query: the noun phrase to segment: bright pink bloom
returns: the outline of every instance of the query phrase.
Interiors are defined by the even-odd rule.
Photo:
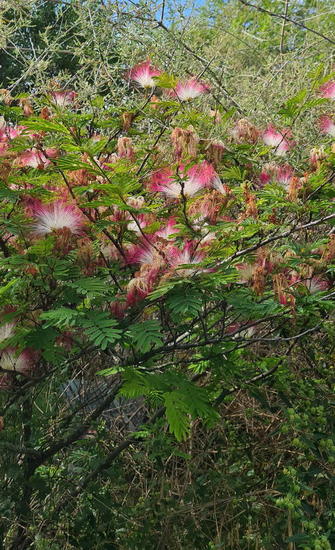
[[[45,205],[37,203],[33,208],[33,216],[36,220],[33,230],[35,234],[40,236],[48,234],[58,229],[68,229],[73,234],[81,234],[84,224],[82,213],[76,206],[65,203],[62,201],[57,201]]]
[[[127,263],[132,264],[140,263],[141,264],[153,264],[156,256],[157,252],[154,247],[149,240],[143,240],[141,243],[134,245],[128,250],[126,255],[127,259]]]
[[[156,85],[153,77],[161,75],[161,71],[152,65],[150,59],[146,61],[136,65],[131,69],[127,72],[127,78],[136,82],[143,88],[152,88]]]
[[[219,186],[220,181],[212,165],[206,161],[201,162],[203,163],[192,166],[188,171],[186,177],[183,175],[183,168],[181,165],[179,175],[180,179],[173,177],[171,169],[165,169],[158,171],[152,175],[150,185],[150,190],[161,192],[172,198],[177,198],[181,196],[191,197],[195,195],[201,190],[212,186],[215,188]]]
[[[61,91],[55,91],[50,94],[53,103],[59,107],[64,108],[73,103],[78,94],[76,92],[69,90],[65,90]]]
[[[271,175],[269,172],[263,171],[262,171],[259,176],[259,185],[263,187],[264,185],[268,184],[271,180]]]
[[[324,98],[331,99],[335,99],[335,81],[328,81],[321,86],[319,90],[319,95]]]
[[[333,120],[329,117],[324,115],[320,117],[319,122],[319,126],[322,133],[328,134],[333,137],[335,137],[335,124]]]
[[[197,265],[203,261],[205,253],[196,248],[196,243],[188,240],[182,249],[180,249],[174,246],[170,247],[167,252],[169,259],[170,266],[175,269],[176,269],[185,264],[193,264]],[[187,276],[192,274],[196,271],[198,271],[196,267],[194,268],[185,268],[176,272],[182,275]]]
[[[295,144],[291,139],[292,135],[290,130],[286,129],[282,131],[277,131],[275,127],[270,124],[267,129],[263,133],[262,137],[265,144],[269,146],[274,148],[274,153],[278,156],[282,156],[286,154]]]
[[[204,161],[197,165],[192,166],[188,172],[189,180],[203,188],[215,187],[217,190],[221,183],[219,178],[217,174],[212,165],[208,161]]]
[[[199,82],[194,76],[193,78],[183,81],[177,83],[176,87],[172,90],[167,91],[167,95],[175,96],[181,101],[185,101],[193,99],[198,97],[203,94],[210,92],[210,87],[206,84],[200,81]]]
[[[152,268],[147,268],[143,271],[138,272],[134,278],[129,281],[127,288],[127,294],[126,305],[132,306],[140,300],[144,299],[153,289],[158,277],[160,269],[157,266]]]

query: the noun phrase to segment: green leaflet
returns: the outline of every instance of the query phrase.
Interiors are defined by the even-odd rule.
[[[161,344],[162,344],[161,326],[159,322],[154,320],[149,320],[129,327],[128,335],[130,336],[130,340],[134,345],[137,350],[144,353],[148,352],[150,349]]]
[[[84,329],[85,333],[92,343],[95,346],[103,350],[107,349],[108,345],[113,343],[121,338],[122,330],[115,328],[118,324],[116,320],[110,318],[106,312],[89,312],[86,318],[82,319],[80,324]]]

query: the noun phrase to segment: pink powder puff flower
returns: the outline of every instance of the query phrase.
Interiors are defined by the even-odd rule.
[[[283,156],[296,144],[290,139],[292,136],[290,129],[286,129],[281,132],[276,130],[275,126],[269,125],[262,135],[264,143],[269,146],[274,148],[274,153],[278,156]]]
[[[213,186],[219,185],[220,181],[212,165],[206,161],[201,162],[203,163],[192,166],[188,171],[186,177],[183,175],[183,166],[180,164],[179,171],[180,181],[178,178],[174,178],[170,169],[163,169],[154,173],[151,178],[150,186],[151,190],[161,192],[172,198],[177,198],[183,195],[186,196],[191,197],[197,194],[201,190]]]
[[[0,361],[0,368],[6,371],[10,371],[17,372],[23,374],[28,374],[32,370],[35,365],[37,358],[37,352],[28,348],[27,348],[18,354],[16,348],[7,348],[2,351]]]
[[[209,93],[210,87],[206,84],[200,81],[199,82],[194,76],[193,78],[183,81],[178,82],[176,86],[173,90],[168,90],[167,93],[168,95],[177,97],[181,101],[187,101],[196,98],[205,93]]]
[[[275,177],[276,181],[281,184],[286,188],[288,188],[290,182],[294,174],[293,168],[289,165],[282,165],[277,167],[277,169]]]
[[[260,172],[258,184],[262,187],[267,184],[271,181],[271,177],[270,173],[269,173],[264,170],[261,173]]]
[[[219,188],[221,183],[217,174],[212,165],[208,161],[203,161],[202,163],[192,166],[187,173],[189,181],[193,182],[194,185],[199,185],[200,188],[208,188],[212,186],[217,189]]]
[[[329,117],[324,115],[319,118],[319,125],[321,132],[330,135],[330,136],[335,137],[335,124],[333,120]]]
[[[335,81],[329,81],[325,83],[319,88],[319,94],[322,98],[331,99],[335,99]]]
[[[173,269],[177,269],[177,274],[184,276],[189,276],[199,270],[195,267],[196,268],[186,268],[179,270],[178,268],[186,264],[193,264],[197,265],[203,261],[205,253],[196,248],[196,243],[192,241],[188,241],[181,250],[173,245],[167,250],[170,265]]]
[[[159,267],[142,266],[141,270],[137,272],[134,278],[130,280],[127,286],[127,292],[126,305],[131,306],[135,304],[140,300],[144,299],[153,289],[158,276],[160,271]]]
[[[145,240],[144,237],[141,242],[130,247],[126,254],[127,263],[132,264],[138,263],[144,265],[149,265],[157,267],[162,265],[164,262],[164,257],[163,253],[160,253],[159,244],[157,247],[154,242],[154,236],[147,236]]]
[[[141,87],[146,88],[151,88],[155,87],[155,82],[153,77],[161,75],[161,71],[152,65],[150,58],[146,61],[136,65],[129,70],[126,76],[130,80],[137,82]]]
[[[24,151],[18,158],[18,162],[19,166],[24,167],[29,167],[37,169],[42,169],[49,165],[51,162],[46,156],[43,152],[33,148],[29,150]]]
[[[61,91],[55,91],[50,93],[51,98],[54,104],[58,107],[64,108],[72,104],[77,96],[78,95],[76,92],[69,90],[65,90]]]
[[[277,165],[273,163],[269,163],[263,166],[263,170],[259,177],[259,183],[262,187],[268,183],[273,182],[279,183],[287,189],[294,174],[293,168],[289,164],[281,165]]]
[[[137,233],[141,233],[141,229],[142,230],[153,221],[144,214],[137,214],[136,217],[136,222],[135,220],[131,218],[129,222],[127,224],[127,229],[133,231]]]
[[[42,236],[51,233],[55,230],[67,228],[72,234],[77,235],[81,233],[83,228],[84,223],[82,213],[76,206],[59,201],[55,201],[55,202],[43,205],[43,204],[38,203],[33,206],[33,216],[36,220],[34,225],[33,232],[37,235]]]
[[[173,239],[175,234],[179,233],[179,229],[176,226],[176,219],[172,217],[165,222],[165,225],[156,232],[155,231],[155,236],[165,240],[171,240]]]

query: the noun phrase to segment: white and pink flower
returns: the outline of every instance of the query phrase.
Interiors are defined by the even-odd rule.
[[[264,143],[270,147],[274,148],[274,153],[278,156],[283,156],[296,144],[291,140],[292,136],[291,132],[288,128],[279,132],[273,125],[269,125],[262,135]]]
[[[186,101],[194,99],[204,94],[209,93],[210,88],[206,83],[199,81],[194,77],[185,81],[179,81],[174,89],[167,92],[168,95],[177,97],[181,101]]]
[[[188,170],[186,175],[184,174],[182,164],[179,168],[179,172],[178,176],[173,176],[172,172],[169,168],[158,171],[153,174],[149,185],[151,190],[164,193],[167,197],[174,198],[178,198],[183,195],[186,197],[193,197],[201,190],[212,187],[220,190],[220,180],[212,165],[205,160],[201,163],[193,166]]]
[[[277,170],[275,176],[275,180],[279,183],[286,189],[287,189],[291,180],[294,175],[294,173],[293,168],[289,165],[282,165],[277,167]]]
[[[322,98],[331,99],[335,99],[335,82],[334,80],[330,80],[322,85],[319,89],[319,94]]]
[[[155,236],[165,240],[171,240],[173,239],[175,234],[179,233],[179,229],[176,226],[176,220],[173,216],[166,221],[165,225],[160,228],[156,233],[155,231]]]
[[[45,205],[39,203],[35,204],[32,208],[35,221],[33,231],[36,235],[41,236],[52,233],[55,230],[68,229],[70,233],[77,235],[82,233],[84,222],[82,212],[74,205],[68,204],[62,201],[56,201]]]
[[[20,353],[19,354],[15,348],[7,348],[2,351],[0,359],[0,368],[6,371],[10,371],[17,372],[21,374],[28,374],[32,370],[35,365],[37,358],[37,352],[28,348],[27,348]]]
[[[333,137],[335,137],[335,124],[332,118],[328,116],[324,115],[319,118],[319,125],[321,132],[329,135]]]
[[[53,103],[58,107],[64,108],[72,104],[75,100],[78,94],[76,92],[69,90],[65,90],[61,91],[54,91],[50,93],[50,96]]]
[[[155,82],[154,77],[161,75],[161,71],[151,64],[151,60],[149,59],[146,61],[136,65],[129,70],[127,74],[127,78],[136,82],[143,88],[152,88],[156,86]]]
[[[167,251],[167,254],[169,259],[169,263],[172,268],[177,270],[177,274],[183,276],[188,276],[193,274],[198,271],[197,266],[203,261],[205,256],[205,252],[197,247],[197,243],[188,240],[182,249],[175,246],[171,246]],[[193,263],[195,267],[182,268],[183,265],[189,265]]]
[[[153,245],[153,238],[147,240],[143,239],[141,242],[130,247],[126,254],[127,263],[132,264],[147,264],[149,265],[154,264],[158,253]]]

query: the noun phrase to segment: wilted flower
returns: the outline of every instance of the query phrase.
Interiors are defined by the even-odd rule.
[[[119,158],[121,158],[134,159],[135,155],[132,143],[132,139],[128,137],[121,137],[118,139],[117,146],[117,153]]]
[[[49,165],[51,162],[43,152],[34,148],[21,153],[16,162],[22,167],[31,167],[37,169],[42,169]]]
[[[323,147],[318,147],[320,148],[315,148],[311,149],[309,159],[310,162],[313,167],[318,168],[320,164],[327,156],[325,152]]]
[[[260,131],[251,123],[246,119],[240,119],[235,125],[233,129],[231,130],[231,134],[234,140],[238,143],[248,143],[252,144],[257,142],[260,134]]]
[[[196,157],[199,138],[192,126],[190,126],[186,129],[178,128],[174,128],[171,134],[171,139],[173,146],[175,155],[178,160],[186,157],[191,159]]]
[[[304,281],[303,281],[306,287],[309,291],[312,294],[323,291],[327,290],[329,287],[329,282],[325,280],[318,276],[314,276]]]
[[[20,106],[23,108],[23,114],[26,116],[31,116],[34,112],[32,105],[29,99],[27,98],[21,98],[19,101]]]
[[[207,160],[211,163],[216,167],[219,165],[222,159],[223,155],[226,150],[226,148],[223,142],[219,140],[212,140],[208,145],[206,149],[206,154]]]

